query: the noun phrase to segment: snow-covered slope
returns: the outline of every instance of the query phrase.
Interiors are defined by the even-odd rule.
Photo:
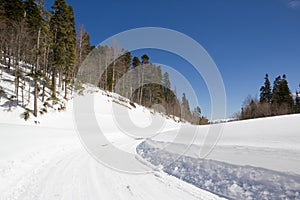
[[[92,158],[83,147],[76,132],[73,117],[73,101],[71,100],[67,106],[67,111],[53,113],[49,113],[40,118],[40,124],[24,123],[24,121],[15,121],[15,123],[4,123],[0,121],[0,200],[17,199],[41,199],[45,200],[50,199],[60,199],[73,200],[80,199],[85,200],[114,199],[150,199],[220,199],[217,196],[182,181],[163,172],[157,171],[150,173],[137,175],[119,172],[102,165]],[[112,98],[105,95],[102,91],[98,91],[95,95],[97,102],[95,106],[95,111],[98,119],[106,133],[107,138],[117,147],[131,152],[135,152],[135,148],[141,141],[133,139],[132,137],[122,134],[113,122],[111,111],[111,103],[120,109],[127,109],[126,107],[112,102]],[[136,109],[130,109],[130,115],[136,123],[146,127],[147,120],[151,114],[149,110],[146,110],[138,106]],[[173,120],[169,120],[166,124],[165,129],[169,130],[178,126]],[[16,115],[9,115],[7,121],[13,122]],[[6,111],[0,111],[1,118],[6,115]],[[85,98],[85,96],[81,96],[77,98]],[[162,117],[158,113],[156,117]]]
[[[283,198],[299,199],[300,151],[300,115],[283,116],[198,127],[179,123],[172,119],[166,119],[160,114],[137,105],[134,109],[127,100],[122,101],[118,95],[102,91],[88,86],[84,96],[76,96],[75,100],[79,99],[84,104],[92,95],[95,100],[94,110],[97,121],[106,138],[117,148],[137,156],[131,161],[145,169],[156,168],[150,173],[137,175],[119,172],[105,166],[96,161],[86,150],[78,134],[74,119],[73,100],[68,102],[66,111],[59,112],[53,111],[25,122],[20,116],[25,110],[19,106],[9,110],[8,98],[2,99],[0,106],[0,200],[15,199],[105,199],[219,199],[220,197],[198,188],[202,188],[224,197],[256,199],[272,197],[279,194]],[[217,144],[207,156],[205,161],[199,159],[199,155],[206,137],[212,127],[222,127],[222,132]],[[127,118],[137,127],[142,128],[143,132],[138,131],[142,129],[126,127],[130,133],[124,134],[122,129],[115,121],[116,113],[120,119]],[[5,73],[1,83],[7,94],[13,94],[13,77]],[[144,128],[154,121],[163,121],[158,134],[152,130]],[[151,140],[145,142],[143,138],[151,136]],[[277,182],[275,191],[272,182]],[[184,155],[178,160],[179,155]]]
[[[64,92],[57,89],[57,100],[53,101],[51,97],[51,92],[49,88],[45,87],[44,99],[42,96],[42,90],[43,86],[41,84],[39,94],[37,101],[38,105],[38,117],[34,117],[32,113],[33,108],[34,96],[34,90],[33,79],[24,73],[30,73],[30,69],[23,67],[24,74],[25,80],[21,79],[20,80],[18,96],[18,101],[17,101],[15,89],[15,81],[14,70],[13,66],[9,71],[3,64],[0,73],[0,122],[4,123],[19,124],[35,124],[40,123],[40,119],[47,113],[51,113],[52,114],[64,109],[65,108],[66,100],[62,97],[64,97]],[[24,114],[28,109],[29,117],[26,122],[24,119]]]
[[[222,130],[216,146],[213,149],[206,158],[241,165],[249,165],[266,168],[279,171],[296,173],[300,175],[300,124],[300,114],[280,116],[233,122],[223,124],[213,125],[212,126],[222,126]],[[197,130],[196,138],[193,142],[194,146],[187,151],[186,155],[195,157],[199,157],[199,153],[204,140],[211,126],[199,126]],[[172,130],[151,139],[153,140],[165,142],[172,142],[178,133],[178,130]],[[190,135],[195,133],[189,132],[187,126],[185,133],[181,135],[181,137],[176,139],[176,143],[183,144],[181,148],[187,148],[186,139],[191,137]],[[180,147],[175,147],[174,151],[180,152]],[[184,132],[184,128],[180,131]]]
[[[202,126],[198,127],[196,135],[188,126],[183,127],[179,130],[172,130],[144,142],[138,146],[138,153],[149,162],[166,172],[201,188],[226,197],[232,199],[300,199],[300,128],[299,124],[300,120],[300,115],[291,115],[234,122],[209,126]],[[199,155],[203,146],[203,142],[209,129],[214,126],[223,126],[223,130],[218,142],[204,159],[200,159]],[[187,142],[191,138],[194,133],[196,137],[192,144]],[[178,137],[178,132],[184,133]]]

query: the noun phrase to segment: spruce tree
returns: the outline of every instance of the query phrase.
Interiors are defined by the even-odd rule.
[[[171,106],[169,106],[171,102],[171,94],[172,96],[171,92],[170,87],[171,89],[171,84],[169,79],[169,75],[168,72],[165,72],[163,76],[163,84],[162,82],[163,86],[164,98],[166,102],[166,109],[168,114],[169,112],[169,107]]]
[[[283,81],[282,79],[280,87],[280,91],[282,98],[282,104],[284,104],[287,108],[289,113],[291,113],[292,112],[294,103],[292,95],[288,85],[288,83],[286,79],[286,75],[284,73],[283,77]]]
[[[9,24],[11,25],[12,23],[21,21],[22,18],[24,18],[25,11],[23,1],[21,0],[2,0],[1,4],[3,5],[5,13],[5,15],[8,20],[7,22],[11,23]]]
[[[38,29],[42,26],[43,20],[39,9],[37,4],[35,0],[27,0],[24,2],[24,6],[26,13],[26,21],[28,25],[30,31],[33,32],[37,32]]]
[[[191,113],[188,99],[187,98],[185,93],[183,93],[182,98],[182,115],[185,120],[190,121],[191,115]]]
[[[271,86],[268,76],[268,74],[266,74],[265,77],[264,87],[263,85],[260,89],[260,103],[271,103],[272,101],[272,97]]]
[[[197,125],[199,125],[201,120],[201,110],[199,106],[198,106],[194,108],[193,113],[193,123]]]
[[[274,82],[272,100],[273,114],[288,114],[292,112],[293,108],[293,104],[294,104],[292,96],[290,90],[288,86],[288,83],[286,79],[286,75],[284,74],[282,80],[280,76],[277,77]]]
[[[157,66],[155,69],[155,80],[156,78],[155,82],[159,84],[157,84],[153,85],[153,89],[152,87],[153,93],[152,91],[153,95],[152,102],[150,103],[158,104],[162,102],[163,94],[163,92],[162,87],[160,83],[162,83],[162,70],[160,66]]]
[[[145,55],[142,55],[141,59],[142,57],[142,63],[145,64],[149,64],[149,56],[147,54],[143,54]]]
[[[281,76],[278,76],[274,81],[273,85],[272,96],[272,105],[276,105],[281,103],[282,99],[281,101],[280,89],[281,81]]]
[[[68,84],[70,84],[73,77],[74,70],[76,61],[76,52],[75,48],[76,42],[76,38],[75,21],[73,8],[70,6],[69,5],[68,9],[66,21],[67,21],[67,35],[65,43],[67,54],[66,60],[66,64],[64,68],[64,74],[65,78],[64,79],[65,85],[64,90],[65,88],[65,95],[64,97],[66,100],[67,96],[68,88]]]
[[[297,90],[296,92],[295,103],[295,113],[300,113],[300,94]]]
[[[171,86],[171,85],[168,72],[165,72],[163,76],[163,86],[164,92],[169,88],[170,90]]]
[[[141,62],[138,57],[135,56],[134,58],[133,56],[132,65],[134,68],[140,65],[141,63]]]
[[[66,42],[68,39],[68,33],[71,31],[68,31],[68,23],[71,23],[68,19],[68,15],[70,11],[65,1],[66,0],[55,0],[53,5],[52,8],[53,9],[51,18],[50,23],[50,29],[52,33],[53,37],[53,41],[51,43],[51,49],[52,81],[52,97],[56,99],[56,84],[57,80],[56,77],[58,73],[61,73],[62,69],[66,66],[66,62],[68,54],[67,51],[67,46]]]

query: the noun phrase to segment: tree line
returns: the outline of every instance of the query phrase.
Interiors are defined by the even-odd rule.
[[[198,106],[191,111],[188,99],[186,94],[182,94],[182,99],[177,99],[176,88],[173,90],[168,72],[162,72],[161,66],[157,66],[151,63],[148,54],[143,54],[140,59],[136,56],[132,56],[131,52],[122,49],[115,43],[111,47],[98,45],[83,63],[77,77],[80,81],[89,83],[98,86],[103,89],[119,94],[129,99],[133,103],[137,103],[146,107],[153,108],[159,112],[163,112],[167,115],[176,116],[183,120],[196,124],[207,124],[208,120],[202,115],[200,107]]]
[[[65,0],[55,0],[50,11],[46,10],[44,0],[0,0],[0,64],[0,77],[4,69],[15,76],[15,81],[14,95],[7,98],[11,101],[15,100],[16,104],[24,107],[36,117],[41,110],[46,110],[47,102],[52,100],[52,104],[59,101],[56,95],[64,93],[65,100],[75,87],[75,80],[81,68],[89,68],[88,73],[84,73],[84,81],[98,86],[102,89],[118,93],[123,96],[128,97],[131,101],[147,107],[152,107],[156,105],[162,105],[166,114],[176,116],[195,124],[205,124],[209,121],[202,116],[200,106],[191,110],[186,94],[182,94],[182,100],[177,99],[176,89],[172,91],[168,72],[163,73],[161,67],[151,63],[149,57],[145,54],[141,58],[133,57],[130,52],[120,48],[116,41],[111,47],[101,46],[94,47],[90,45],[90,37],[83,26],[79,26],[77,31],[75,27],[74,9],[68,5]],[[27,108],[33,99],[33,108]],[[0,90],[1,99],[4,90]],[[44,105],[38,105],[41,100]],[[94,59],[85,59],[90,56]]]
[[[289,89],[287,78],[285,74],[281,77],[281,76],[276,77],[274,81],[272,87],[271,85],[268,74],[266,74],[264,80],[264,85],[260,89],[260,97],[259,99],[248,97],[245,101],[241,113],[239,117],[241,119],[247,119],[272,116],[288,114],[300,113],[300,96],[297,90],[294,96]]]
[[[14,98],[19,105],[25,106],[29,104],[31,99],[30,95],[33,94],[34,98],[32,113],[36,116],[38,115],[38,98],[41,98],[42,103],[46,101],[47,94],[46,89],[49,88],[51,92],[49,99],[57,100],[58,90],[64,93],[64,98],[68,99],[68,92],[72,91],[72,84],[79,66],[91,50],[88,34],[81,25],[76,34],[74,12],[72,7],[66,4],[65,0],[55,0],[51,11],[46,11],[44,0],[0,0],[0,63],[7,67],[0,67],[0,74],[2,74],[2,70],[6,70],[15,76],[15,95],[9,98]],[[25,91],[27,91],[28,97],[25,99]],[[31,91],[31,84],[35,88]]]

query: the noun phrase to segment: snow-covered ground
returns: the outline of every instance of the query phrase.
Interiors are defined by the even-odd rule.
[[[67,105],[67,111],[59,112],[52,112],[38,118],[39,124],[36,124],[31,121],[15,120],[19,118],[22,108],[16,108],[12,111],[0,110],[1,119],[0,124],[0,200],[18,199],[27,200],[41,199],[45,200],[50,199],[74,200],[79,199],[83,200],[116,199],[150,199],[219,199],[219,197],[167,174],[161,171],[153,171],[152,173],[140,174],[134,174],[124,173],[114,170],[103,165],[96,161],[83,147],[77,134],[73,117],[73,99]],[[95,105],[95,111],[98,119],[102,126],[107,138],[118,148],[134,153],[137,145],[142,142],[131,137],[123,134],[113,122],[113,117],[111,107],[112,103],[119,109],[129,109],[118,103],[113,103],[111,97],[107,97],[102,91],[98,91],[95,95],[97,102]],[[131,109],[130,118],[141,126],[145,126],[149,123],[150,111],[138,106],[136,109]],[[176,126],[176,122],[170,119],[166,128]],[[76,98],[88,98],[89,94]],[[156,117],[162,118],[161,114],[156,114]],[[135,162],[142,164],[137,158]],[[146,169],[149,166],[144,165]]]
[[[299,124],[300,120],[300,115],[290,115],[267,118],[233,122],[224,124],[212,125],[215,126],[222,126],[223,130],[217,144],[213,148],[211,152],[203,159],[199,159],[200,151],[207,133],[212,126],[202,126],[198,127],[195,134],[187,124],[179,130],[169,131],[140,144],[138,147],[138,153],[146,160],[164,171],[190,183],[219,195],[229,198],[238,199],[300,199],[300,128]],[[187,142],[193,133],[196,135],[192,144]],[[177,135],[181,132],[180,136]]]
[[[9,112],[7,99],[2,99],[0,106],[0,200],[19,199],[73,199],[113,199],[218,199],[222,196],[233,199],[299,199],[300,188],[299,184],[300,168],[300,115],[281,116],[277,117],[233,122],[208,126],[195,127],[188,124],[180,124],[171,119],[166,119],[160,114],[138,106],[134,108],[127,102],[120,101],[118,96],[90,87],[88,92],[83,96],[74,97],[84,103],[92,96],[95,101],[94,110],[97,121],[108,141],[117,148],[136,157],[131,161],[147,170],[154,169],[149,173],[138,174],[124,173],[109,168],[96,161],[85,149],[74,120],[73,99],[68,102],[66,111],[58,112],[51,111],[44,115],[37,118],[32,117],[27,122],[20,118],[20,114],[25,110],[20,107],[14,107]],[[222,127],[222,131],[216,146],[205,156],[205,160],[198,159],[200,153],[210,129]],[[124,129],[114,122],[117,114],[119,119],[128,118],[135,126],[129,134],[124,134]],[[5,87],[6,91],[13,93],[13,83],[8,74],[3,74],[8,78],[0,84]],[[146,129],[152,122],[163,122],[158,135],[150,129]],[[151,140],[143,140],[145,136],[151,136]],[[139,134],[140,129],[145,130]]]

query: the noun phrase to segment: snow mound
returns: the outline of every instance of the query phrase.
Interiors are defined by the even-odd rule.
[[[155,166],[160,168],[165,172],[200,188],[224,197],[230,199],[300,199],[300,176],[295,174],[285,173],[258,167],[237,165],[208,159],[199,159],[187,156],[183,156],[163,150],[161,147],[167,145],[161,142],[149,141],[151,142],[146,141],[137,146],[137,153],[143,158]]]

